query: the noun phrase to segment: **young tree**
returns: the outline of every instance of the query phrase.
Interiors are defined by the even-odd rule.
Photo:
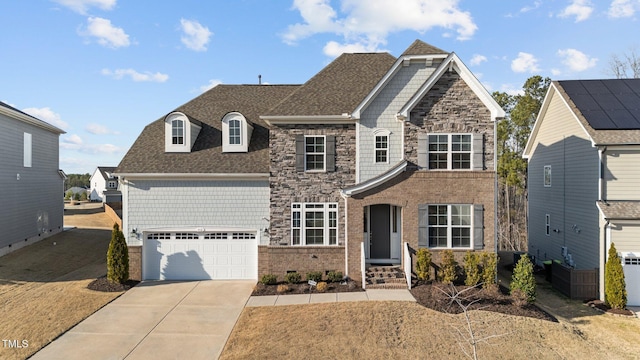
[[[107,254],[107,278],[110,282],[117,283],[123,283],[129,279],[129,261],[127,244],[123,233],[119,228],[118,224],[114,224],[113,228],[112,235]]]
[[[625,279],[620,257],[618,256],[617,251],[613,243],[612,243],[608,253],[607,263],[605,265],[605,299],[607,303],[612,309],[625,309],[627,302],[627,296]]]
[[[533,265],[527,254],[523,254],[514,269],[510,286],[512,296],[517,291],[521,291],[526,297],[528,302],[532,302],[535,301],[536,295],[536,284],[533,269]]]
[[[609,66],[609,72],[618,79],[631,78],[640,78],[640,56],[637,52],[636,47],[632,47],[629,51],[621,56],[615,54],[610,57]]]

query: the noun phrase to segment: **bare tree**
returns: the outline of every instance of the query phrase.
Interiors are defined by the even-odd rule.
[[[609,67],[608,72],[614,76],[619,79],[628,78],[640,78],[640,56],[637,51],[637,49],[634,45],[627,53],[625,53],[621,56],[617,54],[613,54],[610,58],[609,63]]]

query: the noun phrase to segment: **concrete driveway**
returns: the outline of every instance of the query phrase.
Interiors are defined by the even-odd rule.
[[[160,281],[156,282],[143,282],[77,325],[34,355],[33,359],[214,359],[219,357],[230,334],[252,291],[255,281],[201,281],[179,282]]]

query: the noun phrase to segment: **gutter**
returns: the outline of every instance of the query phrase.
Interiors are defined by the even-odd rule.
[[[269,180],[269,173],[191,173],[131,173],[123,172],[121,173],[113,173],[113,175],[121,178],[134,179],[169,179],[192,180]]]
[[[340,115],[302,115],[304,116],[296,115],[272,115],[260,116],[260,119],[266,122],[269,126],[273,125],[290,124],[352,124],[356,122],[356,120],[350,113],[344,113]]]

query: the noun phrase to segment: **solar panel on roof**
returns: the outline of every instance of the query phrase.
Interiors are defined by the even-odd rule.
[[[610,93],[610,90],[606,87],[602,81],[592,80],[590,81],[583,81],[581,82],[582,84],[589,93],[593,95],[600,94],[605,94]]]
[[[618,100],[619,100],[626,109],[634,110],[635,109],[640,109],[640,97],[634,93],[623,93],[617,95]]]
[[[622,81],[612,80],[603,80],[603,84],[609,89],[611,93],[618,95],[623,94],[633,94],[633,92],[631,88],[626,84]]]
[[[617,109],[615,110],[609,110],[608,114],[611,119],[616,125],[616,129],[636,129],[640,128],[640,123],[628,110],[624,109]]]
[[[630,88],[631,90],[632,91],[640,96],[640,79],[622,79],[618,81],[620,81]]]
[[[560,83],[567,94],[569,94],[571,98],[572,96],[570,95],[581,94],[588,94],[587,90],[583,86],[580,81],[560,81]]]
[[[599,103],[595,102],[592,96],[587,94],[580,94],[576,95],[570,95],[570,97],[581,112],[593,110],[601,110]]]
[[[582,113],[586,120],[587,120],[591,127],[597,130],[612,129],[616,129],[616,125],[609,117],[605,111],[599,110],[593,111],[583,111]]]
[[[621,103],[616,97],[616,96],[610,93],[601,93],[603,94],[594,95],[594,99],[599,105],[603,110],[607,111],[608,110],[621,109],[624,107]]]

